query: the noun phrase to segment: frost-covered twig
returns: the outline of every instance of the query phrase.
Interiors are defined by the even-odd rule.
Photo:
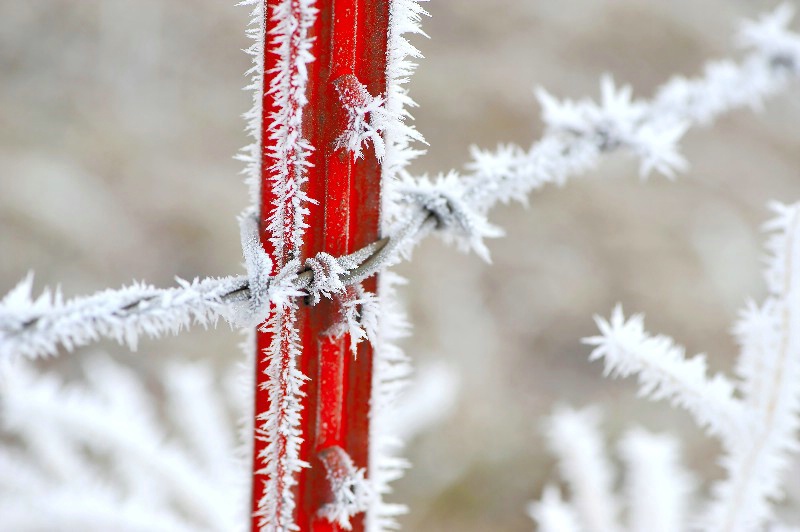
[[[0,374],[0,415],[5,446],[0,447],[0,529],[24,532],[47,529],[82,530],[162,531],[239,530],[246,512],[245,482],[237,455],[223,394],[216,389],[210,368],[201,365],[173,364],[160,382],[164,387],[171,420],[178,431],[170,437],[158,418],[160,409],[154,397],[130,371],[104,356],[91,358],[86,365],[87,383],[66,385],[54,376],[39,375],[23,361],[5,365]]]
[[[785,205],[777,204],[771,205],[777,216],[765,226],[775,234],[767,241],[770,254],[766,275],[770,294],[760,313],[746,313],[737,327],[740,332],[761,332],[744,338],[743,359],[758,356],[758,367],[754,368],[754,360],[744,361],[739,365],[756,369],[743,383],[744,399],[752,411],[753,429],[727,453],[722,462],[729,477],[714,486],[714,500],[707,515],[707,526],[714,530],[751,530],[760,526],[772,517],[770,501],[783,498],[782,479],[792,455],[800,449],[797,432],[800,427],[800,204]],[[762,350],[747,344],[754,338]]]
[[[567,481],[573,494],[573,505],[585,530],[619,531],[619,505],[613,493],[614,477],[612,467],[608,460],[602,438],[598,428],[599,416],[597,411],[588,409],[580,411],[565,408],[560,410],[547,421],[544,431],[548,447],[559,458],[559,467],[562,477]]]
[[[653,434],[640,428],[635,428],[628,431],[618,443],[618,453],[625,465],[625,493],[629,504],[628,515],[628,530],[632,532],[681,532],[686,530],[691,510],[690,503],[695,486],[695,480],[685,469],[680,460],[680,444],[674,437],[664,434]]]
[[[540,530],[558,532],[625,530],[632,532],[682,532],[690,528],[689,507],[695,481],[685,470],[680,461],[680,450],[678,442],[669,436],[653,434],[641,429],[630,430],[621,440],[618,448],[619,454],[625,467],[624,497],[617,497],[614,491],[613,473],[598,427],[598,412],[594,409],[576,410],[561,407],[549,419],[545,428],[545,435],[551,451],[557,456],[562,477],[570,487],[571,500],[563,500],[557,486],[546,486],[539,501],[531,503],[528,508],[529,516],[539,524]],[[616,521],[623,499],[627,507],[627,524],[623,527]]]
[[[619,307],[614,312],[610,321],[598,320],[601,335],[586,340],[596,347],[590,358],[604,358],[607,373],[623,376],[638,375],[642,394],[657,399],[668,399],[690,411],[699,424],[721,439],[724,451],[721,463],[727,473],[726,478],[714,484],[712,500],[699,521],[704,531],[758,531],[774,521],[773,503],[783,497],[782,478],[792,457],[800,448],[798,433],[800,423],[800,203],[791,205],[772,204],[777,216],[765,226],[772,233],[767,246],[770,253],[766,274],[770,295],[761,307],[750,302],[734,330],[743,349],[736,366],[739,380],[735,383],[719,375],[708,380],[703,357],[686,359],[682,349],[675,347],[669,338],[645,334],[641,315],[625,320]],[[733,396],[736,386],[740,397]]]
[[[687,359],[684,350],[666,336],[650,336],[644,330],[643,316],[637,315],[625,319],[621,307],[617,305],[609,321],[596,317],[595,319],[601,334],[584,340],[587,344],[595,346],[589,360],[603,359],[606,376],[621,377],[638,376],[641,395],[656,400],[666,399],[690,412],[700,425],[719,437],[727,444],[732,444],[742,432],[743,406],[733,397],[735,385],[723,375],[707,376],[707,366],[704,354]]]

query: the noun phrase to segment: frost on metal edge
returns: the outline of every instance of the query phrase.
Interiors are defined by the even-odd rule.
[[[395,517],[406,512],[406,506],[384,502],[384,497],[391,492],[390,483],[400,477],[408,463],[395,455],[400,445],[399,440],[390,433],[392,410],[410,372],[410,363],[400,348],[393,343],[406,334],[407,325],[404,313],[396,299],[394,286],[403,281],[392,272],[386,271],[379,278],[380,311],[378,315],[377,339],[375,343],[372,383],[372,395],[370,399],[369,476],[375,494],[367,511],[366,530],[375,531],[397,528]],[[421,54],[405,37],[416,34],[424,35],[420,25],[421,17],[427,14],[417,0],[391,0],[388,33],[386,86],[387,92],[383,107],[388,118],[383,133],[385,152],[382,164],[381,219],[382,232],[387,233],[397,217],[395,185],[401,176],[407,175],[405,169],[409,162],[422,153],[420,149],[413,147],[413,143],[424,143],[423,137],[410,122],[412,118],[408,109],[416,105],[409,95],[405,86],[416,67],[415,59],[422,58]]]
[[[313,0],[286,0],[276,5],[268,15],[272,26],[265,35],[263,24],[254,50],[262,50],[261,75],[270,77],[269,88],[256,80],[253,87],[261,99],[263,90],[273,98],[274,109],[261,109],[261,120],[266,120],[265,113],[269,112],[269,139],[257,138],[259,151],[264,147],[264,155],[270,162],[268,172],[273,199],[266,222],[272,251],[272,264],[290,278],[297,266],[302,235],[307,226],[305,219],[309,199],[303,190],[306,180],[307,158],[313,148],[302,136],[302,112],[306,104],[307,64],[314,60],[310,52],[313,39],[307,35],[318,14]],[[296,473],[308,464],[299,459],[302,384],[306,378],[297,367],[297,358],[300,353],[296,317],[297,305],[293,297],[278,302],[261,330],[271,334],[271,343],[264,353],[268,361],[265,386],[269,396],[269,411],[256,413],[258,437],[267,442],[257,457],[262,467],[256,472],[256,482],[263,481],[263,489],[256,513],[261,531],[297,529],[294,519],[295,502],[293,488],[297,482]],[[248,162],[251,174],[260,182],[263,162],[253,159]],[[278,55],[276,66],[265,73],[263,65],[267,53]],[[259,117],[254,113],[249,117],[251,134]],[[255,15],[265,21],[266,15],[257,7]],[[254,208],[260,206],[260,199],[256,194]]]
[[[260,205],[261,183],[261,165],[262,101],[264,77],[265,7],[263,0],[244,0],[237,5],[244,6],[253,6],[250,21],[245,35],[254,42],[245,51],[251,58],[252,67],[246,71],[245,75],[248,79],[248,83],[243,89],[251,93],[252,101],[252,106],[243,116],[246,122],[245,131],[253,141],[239,151],[235,158],[245,163],[244,173],[250,196],[250,204],[256,208]]]
[[[365,477],[366,472],[365,468],[357,468],[348,453],[339,446],[332,446],[324,449],[318,454],[326,470],[326,475],[332,495],[332,500],[320,507],[319,514],[331,522],[336,523],[344,530],[352,530],[350,518],[366,510],[371,502],[373,497],[372,486]]]

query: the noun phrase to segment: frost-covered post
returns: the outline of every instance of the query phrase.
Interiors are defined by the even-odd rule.
[[[260,233],[263,246],[273,260],[272,276],[291,263],[324,252],[338,258],[379,239],[381,169],[375,151],[382,148],[378,130],[367,131],[363,148],[350,149],[347,131],[352,130],[353,107],[365,104],[359,100],[359,90],[375,95],[385,94],[389,0],[255,0],[252,53],[254,58],[253,87],[256,93],[249,131],[257,141],[248,156],[254,203],[260,205]],[[349,483],[364,475],[367,465],[372,354],[369,342],[361,342],[352,356],[348,335],[331,336],[330,332],[339,319],[342,300],[312,297],[287,299],[286,304],[273,306],[269,319],[257,331],[252,530],[335,530],[348,525],[363,530],[363,501],[349,504],[354,516],[342,515],[341,491],[353,490]],[[363,289],[374,293],[377,286],[375,277],[362,282]],[[321,272],[324,277],[326,264],[305,264]],[[344,297],[356,297],[350,288]]]

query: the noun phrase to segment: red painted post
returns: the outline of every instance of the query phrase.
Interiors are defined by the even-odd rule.
[[[276,156],[270,136],[274,131],[275,113],[286,100],[278,101],[272,88],[279,73],[280,55],[270,34],[277,8],[295,17],[301,8],[301,1],[264,0],[267,34],[264,50],[264,83],[262,120],[261,211],[261,232],[263,245],[275,262],[275,272],[292,257],[304,259],[323,251],[335,256],[345,255],[379,238],[380,176],[382,171],[371,146],[365,147],[363,157],[357,161],[344,149],[335,149],[335,141],[347,125],[347,115],[334,88],[334,81],[345,75],[354,75],[374,95],[385,94],[389,0],[316,0],[316,18],[309,31],[313,61],[309,63],[305,93],[307,101],[302,108],[302,120],[297,132],[314,148],[307,156],[305,192],[318,204],[308,204],[307,227],[298,250],[292,250],[295,227],[283,226],[283,253],[279,257],[267,222],[276,210],[280,195],[275,183],[283,178],[301,183],[300,175],[294,175],[276,176]],[[368,466],[369,414],[372,374],[372,350],[366,341],[360,344],[355,359],[349,351],[349,338],[332,339],[324,335],[337,318],[337,302],[324,300],[314,307],[302,300],[293,316],[282,317],[283,325],[297,325],[300,353],[296,360],[298,369],[308,378],[302,389],[299,458],[309,465],[295,474],[297,484],[291,488],[295,503],[293,520],[301,530],[339,530],[338,526],[317,515],[320,507],[330,500],[331,493],[319,452],[334,445],[344,448],[358,468]],[[267,373],[270,367],[269,348],[274,340],[272,331],[257,332],[254,465],[251,531],[282,528],[264,526],[273,517],[264,515],[259,506],[265,481],[263,454],[269,442],[264,440],[264,414],[271,408]],[[291,354],[284,346],[280,353],[279,368],[289,367]],[[353,530],[364,530],[364,514],[352,518]],[[377,285],[375,278],[364,281],[364,289],[374,292]],[[285,501],[276,501],[277,514]],[[282,155],[296,158],[299,154],[291,152]],[[300,100],[289,102],[297,110]],[[300,40],[289,39],[290,47]]]

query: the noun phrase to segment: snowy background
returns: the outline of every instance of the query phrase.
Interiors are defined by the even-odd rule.
[[[658,176],[641,185],[636,162],[621,155],[605,161],[600,171],[561,189],[550,187],[532,197],[529,210],[515,205],[493,211],[493,221],[507,230],[507,237],[489,243],[493,266],[429,240],[400,269],[411,281],[404,292],[415,334],[405,345],[418,368],[443,361],[460,382],[460,391],[449,417],[413,438],[406,453],[415,465],[397,485],[397,498],[413,507],[404,524],[408,530],[529,530],[524,504],[539,494],[543,480],[557,476],[538,432],[538,420],[558,403],[602,403],[610,437],[635,420],[654,430],[685,431],[690,468],[717,475],[715,442],[701,435],[683,413],[633,400],[633,384],[601,380],[601,368],[586,361],[589,351],[578,339],[594,333],[592,314],[607,315],[618,300],[629,312],[646,311],[649,330],[669,333],[693,352],[708,352],[712,369],[729,369],[737,351],[727,330],[747,295],[759,300],[765,291],[760,275],[761,224],[768,216],[764,203],[773,198],[792,203],[800,197],[800,101],[796,93],[770,101],[761,116],[745,111],[728,115],[710,129],[690,131],[682,145],[692,167],[673,184]],[[215,0],[183,2],[64,1],[16,2],[0,1],[0,292],[5,292],[32,268],[39,286],[60,284],[68,297],[143,279],[163,287],[174,278],[242,272],[236,216],[248,200],[233,154],[246,142],[241,115],[250,104],[244,91],[246,11]],[[696,74],[707,59],[731,55],[737,20],[773,7],[772,1],[611,1],[436,0],[427,7],[433,17],[422,24],[432,39],[415,41],[426,57],[411,85],[417,125],[432,147],[414,166],[419,174],[462,167],[472,143],[489,148],[506,141],[528,145],[542,130],[532,88],[540,84],[559,97],[597,96],[601,73],[632,84],[636,95],[646,97],[673,73]],[[161,361],[174,357],[212,359],[221,368],[241,359],[237,334],[223,327],[144,343],[134,357],[111,343],[101,345],[151,378]],[[57,371],[76,374],[75,358],[63,357],[49,363]],[[789,488],[800,500],[800,482]]]

